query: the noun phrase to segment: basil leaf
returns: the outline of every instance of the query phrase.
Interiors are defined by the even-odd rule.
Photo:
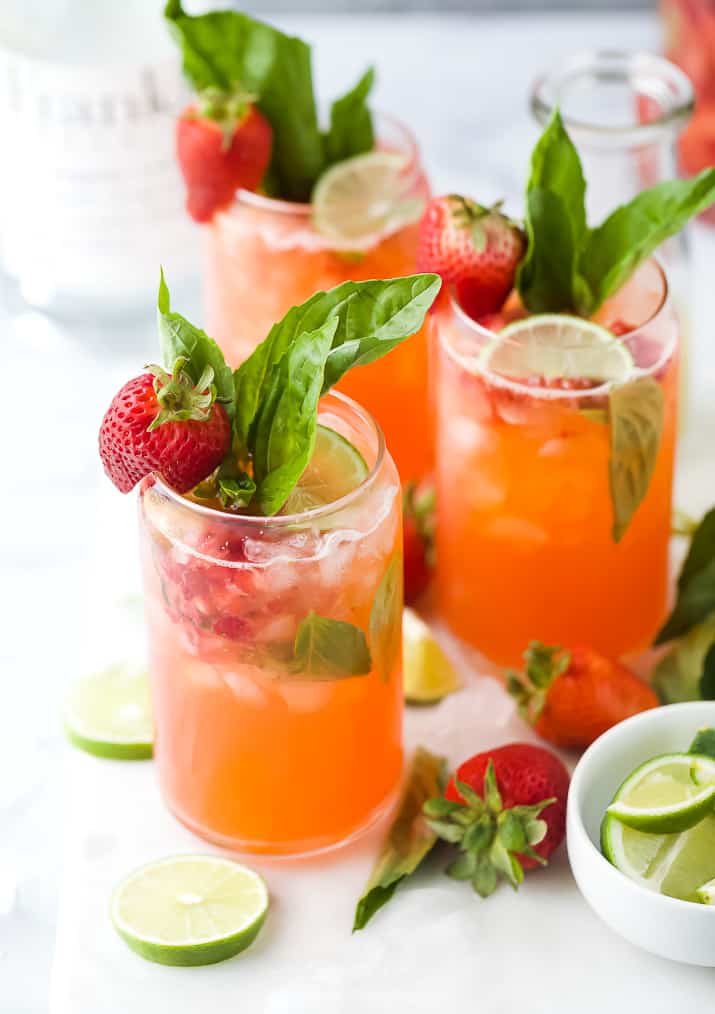
[[[361,629],[347,622],[321,616],[312,611],[299,625],[294,644],[294,658],[291,668],[291,674],[314,680],[342,678],[369,674],[372,667],[370,653],[364,633]]]
[[[688,750],[689,753],[704,755],[715,759],[715,729],[708,727],[704,727],[697,732]]]
[[[663,704],[669,704],[700,699],[700,681],[703,674],[704,662],[709,649],[715,641],[715,615],[712,615],[676,640],[669,651],[658,663],[653,674],[653,686]]]
[[[278,186],[281,196],[294,201],[307,201],[314,182],[323,170],[323,140],[318,125],[312,78],[310,46],[244,14],[229,10],[217,11],[193,17],[185,13],[180,0],[168,0],[164,13],[182,49],[184,71],[197,89],[215,86],[225,90],[240,84],[245,90],[258,96],[257,105],[273,126],[273,147],[270,175]]]
[[[301,334],[273,369],[268,379],[264,396],[256,422],[253,444],[253,464],[259,507],[264,514],[273,515],[283,506],[309,462],[314,449],[317,426],[317,409],[323,385],[324,368],[338,322],[332,317],[319,329]]]
[[[375,361],[422,327],[427,312],[437,296],[441,283],[439,276],[430,273],[400,278],[359,282],[348,281],[326,292],[318,292],[302,305],[291,308],[281,322],[274,325],[268,336],[234,374],[237,404],[235,431],[240,446],[250,446],[252,429],[267,388],[273,367],[303,332],[317,330],[329,319],[338,319],[323,379],[323,394],[352,367]]]
[[[661,644],[673,638],[681,636],[706,619],[715,608],[715,507],[702,518],[692,536],[691,543],[680,573],[677,584],[677,599],[673,610],[656,637],[655,644]]]
[[[233,416],[234,396],[233,373],[226,363],[222,352],[217,343],[202,330],[195,327],[181,315],[171,311],[169,291],[161,270],[158,298],[158,324],[163,364],[170,372],[177,358],[182,357],[186,359],[185,369],[191,377],[194,383],[198,382],[206,366],[213,367],[213,382],[216,389],[216,400],[223,404],[229,416]]]
[[[579,290],[577,274],[578,255],[587,233],[585,209],[585,182],[578,153],[563,125],[559,111],[555,110],[532,153],[530,174],[526,194],[526,214],[527,252],[517,272],[517,287],[525,306],[533,313],[574,310]]]
[[[412,760],[395,819],[382,845],[380,853],[363,894],[357,903],[352,931],[363,929],[375,913],[390,900],[400,882],[415,871],[436,842],[437,836],[430,828],[423,814],[423,804],[431,798],[441,795],[446,769],[446,762],[444,758],[431,753],[423,747],[418,747]]]
[[[640,193],[627,204],[619,207],[597,228],[591,231],[579,259],[579,270],[588,287],[590,298],[587,305],[578,308],[583,312],[591,314],[627,281],[637,266],[653,252],[664,240],[680,231],[689,219],[715,203],[715,168],[710,168],[691,179],[666,181]]]
[[[388,682],[399,658],[401,643],[401,619],[403,596],[403,569],[402,554],[398,552],[392,558],[385,571],[379,584],[371,610],[369,622],[369,636],[376,668],[384,682]]]
[[[609,468],[609,481],[614,520],[612,534],[615,542],[619,542],[625,533],[636,510],[646,495],[656,463],[663,426],[664,398],[661,387],[653,378],[644,377],[612,389],[609,399],[610,449]]]
[[[367,98],[374,84],[375,72],[371,66],[349,93],[334,102],[331,108],[330,128],[325,137],[324,151],[326,164],[328,165],[374,149],[374,133],[371,113],[367,105]]]
[[[706,700],[711,700],[715,699],[715,643],[710,645],[704,659],[702,671],[699,682],[699,690],[701,699]]]

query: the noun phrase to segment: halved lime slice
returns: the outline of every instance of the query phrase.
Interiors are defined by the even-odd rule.
[[[681,832],[693,827],[715,809],[715,760],[705,756],[683,753],[674,753],[655,757],[637,768],[622,784],[606,812],[632,829],[658,834]]]
[[[403,680],[405,700],[409,703],[428,704],[436,703],[449,694],[459,689],[461,685],[454,667],[435,638],[427,624],[411,608],[405,608],[403,614]]]
[[[212,964],[234,956],[252,943],[264,922],[269,902],[266,884],[256,872],[231,860],[207,855],[184,855],[167,858],[139,868],[122,881],[113,892],[110,909],[113,925],[132,950],[148,960],[166,965],[189,966]]]
[[[404,155],[385,151],[372,151],[336,163],[319,178],[312,195],[312,213],[314,226],[322,234],[346,249],[354,249],[369,245],[382,235],[420,217],[424,204],[423,200],[406,197],[405,172],[407,161]]]
[[[711,905],[715,904],[715,878],[697,888],[696,891],[696,895],[699,901],[704,904]]]
[[[596,384],[625,380],[634,368],[634,360],[627,347],[607,329],[582,318],[560,314],[540,314],[516,321],[501,330],[498,337],[485,347],[480,357],[481,365],[493,372],[518,380],[534,377],[541,377],[548,381],[559,379],[588,379]]]
[[[63,715],[66,734],[72,744],[93,755],[113,759],[133,760],[151,758],[153,750],[153,731],[148,677],[145,669],[127,664],[117,664],[93,675],[80,678],[71,690],[66,700]]]
[[[661,835],[634,830],[610,814],[606,814],[601,829],[602,850],[607,859],[623,873],[646,888],[686,901],[702,901],[698,893],[709,880],[715,878],[715,816],[707,816],[692,828],[681,833]]]
[[[281,510],[281,514],[297,514],[334,502],[360,485],[368,475],[368,466],[359,451],[343,436],[326,426],[318,425],[314,452],[309,464]]]

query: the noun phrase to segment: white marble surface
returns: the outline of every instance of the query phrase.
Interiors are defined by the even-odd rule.
[[[38,1014],[45,1011],[54,937],[63,832],[78,817],[62,800],[63,749],[58,709],[66,683],[126,638],[114,604],[138,585],[132,545],[134,502],[112,494],[101,475],[96,453],[96,429],[110,394],[137,366],[155,355],[153,316],[105,329],[86,321],[65,327],[21,307],[10,290],[0,317],[5,369],[1,403],[3,465],[0,476],[3,523],[0,527],[3,705],[0,709],[0,1011],[10,1014]],[[381,70],[377,102],[414,126],[437,188],[463,188],[485,199],[517,191],[534,134],[524,99],[532,76],[567,51],[581,46],[656,47],[658,36],[654,15],[608,15],[583,17],[556,15],[525,19],[409,16],[374,18],[282,17],[283,25],[315,41],[320,89],[331,95],[372,59]],[[715,299],[711,280],[715,238],[702,230],[696,231],[693,276],[693,364],[696,425],[691,425],[679,478],[679,504],[695,513],[715,502],[715,488],[706,456],[715,437],[715,352],[712,339]],[[624,976],[634,976],[633,956],[610,937],[603,946]],[[174,305],[200,320],[197,289],[174,293]],[[110,981],[100,1014],[128,1009],[112,1003]],[[549,1011],[573,1010],[575,998],[565,996]],[[601,971],[584,967],[584,993],[588,978],[601,982]],[[686,996],[694,981],[672,974]],[[273,1014],[315,1010],[286,1004]],[[506,998],[489,1012],[517,1010]],[[151,791],[143,787],[137,801],[151,805]],[[126,821],[125,800],[118,800],[118,814]],[[657,1009],[655,995],[648,989],[649,1009]],[[80,763],[69,766],[81,780]],[[583,953],[586,957],[591,936],[585,936]],[[165,260],[171,280],[171,250]]]

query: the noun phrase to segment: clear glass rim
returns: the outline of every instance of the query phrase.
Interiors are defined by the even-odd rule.
[[[577,389],[542,388],[528,385],[484,367],[475,368],[475,360],[457,351],[451,342],[444,334],[440,334],[440,341],[449,355],[467,372],[475,376],[481,375],[487,378],[491,384],[539,399],[550,401],[597,398],[609,392],[618,382],[610,380],[592,388]],[[448,291],[451,312],[475,339],[479,338],[481,347],[485,347],[487,342],[510,342],[496,332],[484,327],[468,315],[459,304],[453,285]],[[662,285],[662,291],[660,300],[650,316],[628,332],[613,339],[621,341],[641,331],[652,324],[661,315],[668,304],[670,292],[666,273],[657,257],[653,256],[643,263],[653,265],[656,269]],[[675,329],[673,337],[664,347],[661,355],[655,363],[645,368],[636,368],[628,379],[650,376],[658,372],[671,357],[674,351]]]
[[[406,191],[417,181],[420,168],[419,148],[413,132],[401,121],[397,118],[379,111],[373,111],[377,127],[377,136],[379,141],[381,132],[380,125],[385,125],[399,137],[401,148],[408,157],[404,170]],[[236,193],[235,205],[244,204],[269,213],[290,215],[308,218],[312,215],[312,204],[308,202],[293,202],[260,194],[240,188]]]
[[[338,513],[351,504],[374,485],[381,470],[386,454],[386,446],[383,431],[375,418],[356,401],[337,391],[331,390],[324,395],[320,403],[321,407],[326,401],[334,400],[348,409],[353,417],[357,417],[360,423],[371,431],[376,443],[375,460],[367,475],[358,486],[334,501],[298,514],[266,516],[228,513],[188,500],[165,482],[158,474],[154,474],[154,486],[169,499],[190,511],[215,520],[251,528],[295,528]]]
[[[650,122],[611,126],[574,117],[561,110],[565,125],[575,140],[585,143],[636,146],[662,140],[682,128],[692,114],[694,107],[694,95],[691,83],[686,74],[665,58],[645,51],[613,50],[584,50],[570,56],[561,62],[557,70],[544,73],[534,81],[530,94],[531,111],[539,123],[544,124],[569,88],[585,78],[595,80],[625,80],[633,83],[634,92],[641,93],[637,86],[638,81],[660,82],[659,95],[652,95],[661,102],[662,113]],[[649,91],[644,87],[641,94],[648,95]]]

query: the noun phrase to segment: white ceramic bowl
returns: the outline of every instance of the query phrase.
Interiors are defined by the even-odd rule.
[[[570,863],[579,889],[596,914],[612,929],[634,944],[662,957],[699,966],[715,966],[715,907],[681,901],[648,890],[632,881],[610,864],[601,853],[599,843],[600,825],[606,808],[620,784],[636,766],[658,753],[687,750],[697,730],[704,726],[715,726],[715,701],[677,704],[651,710],[624,721],[603,735],[583,754],[574,771],[569,791],[567,817],[567,844]]]

